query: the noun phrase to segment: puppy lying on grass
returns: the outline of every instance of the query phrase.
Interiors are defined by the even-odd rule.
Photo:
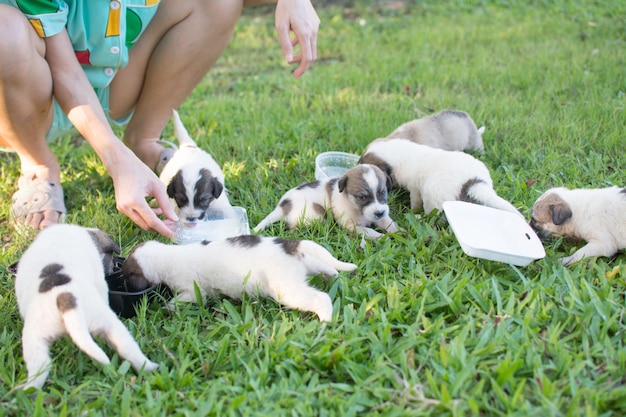
[[[199,289],[202,297],[223,295],[240,300],[243,294],[267,296],[287,307],[315,313],[322,322],[332,320],[333,307],[330,298],[327,294],[308,285],[307,276],[321,274],[330,277],[338,276],[338,271],[353,271],[357,265],[336,260],[328,250],[314,242],[306,240],[291,240],[253,235],[243,235],[212,242],[207,241],[183,245],[170,245],[154,241],[147,241],[135,247],[124,262],[122,269],[130,287],[138,292],[152,285],[162,283],[177,293],[178,301],[196,302],[194,283]]]
[[[511,212],[523,216],[513,205],[498,195],[494,189],[490,174],[485,164],[471,155],[462,152],[448,151],[418,144],[405,139],[384,139],[373,141],[368,146],[358,162],[376,165],[392,179],[394,185],[406,189],[410,194],[410,205],[412,210],[421,209],[427,214],[436,209],[441,210],[444,201],[465,201]]]
[[[367,226],[374,225],[385,231],[393,233],[399,231],[389,215],[390,210],[387,201],[387,185],[388,180],[384,173],[376,166],[363,164],[350,169],[341,177],[320,180],[303,184],[286,192],[282,197],[274,210],[269,214],[255,227],[253,231],[258,232],[273,223],[283,219],[289,229],[293,229],[302,224],[306,225],[317,219],[321,219],[325,217],[327,209],[331,211],[333,218],[341,225],[349,230],[364,234],[369,238],[378,238],[383,234]]]
[[[530,224],[538,233],[540,237],[548,238],[553,236],[585,241],[588,243],[571,255],[560,260],[565,265],[569,265],[587,257],[603,256],[608,257],[615,255],[619,250],[626,249],[626,188],[620,188],[615,186],[601,189],[569,189],[561,187],[548,190],[539,197],[533,205]]]
[[[466,112],[455,110],[445,110],[434,114],[405,123],[400,126],[387,136],[387,138],[396,138],[407,139],[419,144],[425,145],[450,151],[477,151],[482,152],[484,148],[482,137],[485,129],[484,126],[478,129],[472,119]]]
[[[81,350],[100,363],[109,364],[109,359],[102,349],[92,339],[91,334],[103,336],[117,351],[121,357],[129,361],[135,370],[151,371],[159,367],[145,356],[129,332],[109,306],[108,299],[108,288],[104,276],[113,271],[113,253],[119,253],[120,249],[106,234],[97,229],[87,229],[76,225],[58,224],[42,230],[20,259],[15,281],[15,290],[20,313],[24,320],[22,339],[23,355],[28,371],[28,380],[24,388],[41,388],[45,383],[51,363],[49,348],[53,341],[67,333]]]

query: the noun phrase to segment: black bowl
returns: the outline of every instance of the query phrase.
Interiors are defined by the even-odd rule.
[[[113,273],[105,276],[106,281],[109,289],[109,304],[112,310],[121,317],[130,318],[136,316],[136,306],[140,305],[141,301],[144,296],[153,297],[158,295],[167,296],[169,291],[167,287],[160,285],[154,285],[141,291],[128,291],[127,282],[124,276],[121,267],[126,258],[118,257],[114,257],[114,268]],[[6,267],[7,271],[13,275],[17,274],[18,265],[18,261]]]

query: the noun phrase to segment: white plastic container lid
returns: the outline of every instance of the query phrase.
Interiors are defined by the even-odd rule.
[[[459,201],[445,201],[443,207],[446,217],[463,251],[469,256],[521,266],[525,266],[534,260],[543,258],[546,254],[542,243],[531,227],[522,217],[510,212],[480,205]]]

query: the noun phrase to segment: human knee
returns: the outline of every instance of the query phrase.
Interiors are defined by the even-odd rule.
[[[0,68],[2,68],[0,75],[3,77],[9,77],[12,75],[18,75],[23,72],[20,64],[27,64],[28,56],[34,53],[38,53],[43,54],[43,41],[39,45],[35,42],[37,38],[33,28],[22,13],[17,9],[13,7],[5,5],[0,5]]]
[[[199,34],[214,32],[224,32],[228,33],[232,31],[243,9],[243,0],[193,0],[186,2],[183,7],[178,0],[161,0],[159,9],[165,11],[171,8],[171,12],[167,11],[166,14],[173,15],[182,10],[186,10],[186,17],[184,21],[190,24],[197,26]]]

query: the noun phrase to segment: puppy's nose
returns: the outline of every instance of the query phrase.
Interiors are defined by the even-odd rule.
[[[535,219],[531,218],[531,219],[529,223],[530,227],[535,231],[537,231],[538,227],[537,229],[537,223]]]
[[[378,210],[380,211],[376,211],[374,214],[377,219],[379,219],[385,216],[386,212],[385,210]]]
[[[186,220],[187,223],[196,223],[198,221],[198,217],[187,217]]]

